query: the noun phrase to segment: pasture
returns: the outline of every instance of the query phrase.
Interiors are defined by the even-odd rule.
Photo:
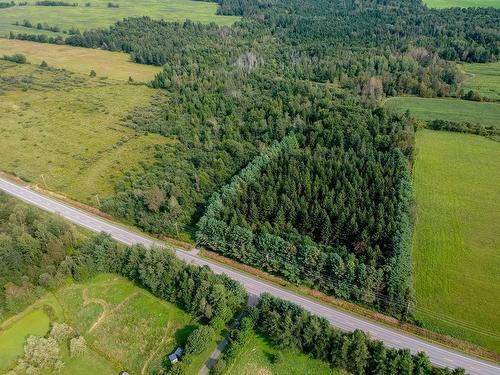
[[[458,67],[467,75],[467,79],[463,83],[463,87],[465,91],[472,90],[478,91],[483,96],[495,100],[500,100],[500,62],[493,62],[495,63],[478,64],[463,64]]]
[[[150,0],[137,2],[132,0],[117,0],[112,2],[120,7],[108,7],[108,0],[94,0],[77,2],[78,7],[64,6],[34,6],[35,1],[30,0],[26,6],[16,6],[0,10],[0,36],[8,36],[9,32],[35,34],[40,32],[53,36],[66,34],[39,30],[16,25],[16,21],[21,25],[25,19],[34,25],[46,23],[50,26],[57,26],[63,31],[68,31],[72,28],[76,28],[82,31],[94,28],[105,28],[124,18],[131,17],[149,16],[154,19],[163,19],[169,21],[182,21],[189,19],[195,22],[208,23],[214,22],[220,25],[232,25],[240,17],[216,15],[217,3],[186,0]],[[67,1],[71,4],[75,1]],[[90,2],[90,6],[85,5]]]
[[[44,335],[48,330],[49,324],[47,316],[36,319],[35,327],[32,327],[32,314],[39,314],[44,306],[55,312],[53,318],[57,321],[63,321],[75,328],[86,340],[91,352],[82,357],[72,358],[63,350],[64,361],[66,365],[62,374],[86,374],[90,373],[115,374],[126,368],[133,374],[146,374],[157,373],[165,357],[178,345],[184,343],[189,333],[197,327],[197,322],[189,315],[175,306],[157,298],[123,278],[115,275],[102,274],[84,283],[70,283],[36,302],[31,308],[15,317],[15,322],[6,326],[4,331],[0,331],[0,335],[7,335],[16,343],[15,348],[7,352],[0,351],[0,372],[13,365],[15,357],[22,353],[22,343],[28,334]],[[197,373],[198,368],[193,368],[204,362],[206,353],[193,357],[193,365],[187,367],[187,373]]]
[[[412,115],[417,118],[425,121],[437,119],[459,122],[464,122],[477,123],[486,126],[500,127],[500,103],[488,102],[478,102],[462,100],[451,98],[431,98],[409,97],[396,97],[386,100],[385,107],[398,111],[404,111],[409,110]]]
[[[45,70],[33,65],[0,62],[0,89],[3,93],[0,103],[0,147],[0,169],[13,174],[47,189],[58,192],[85,203],[99,205],[99,199],[113,194],[115,181],[124,173],[133,171],[140,167],[140,163],[153,157],[155,145],[163,144],[169,140],[159,135],[137,132],[125,124],[124,119],[129,111],[149,103],[156,91],[146,87],[99,79],[57,70]]]
[[[446,132],[423,130],[416,133],[417,154],[414,169],[414,187],[416,195],[416,220],[413,245],[414,263],[414,285],[416,300],[416,316],[424,323],[425,327],[469,341],[496,352],[500,352],[500,317],[498,313],[498,297],[500,293],[500,252],[500,233],[497,226],[500,221],[500,167],[500,143],[479,136]]]
[[[330,368],[328,364],[319,360],[313,359],[303,353],[280,350],[270,344],[265,338],[255,332],[243,347],[233,362],[227,366],[224,372],[225,375],[290,375],[335,375],[341,373]]]
[[[0,39],[0,56],[18,53],[24,54],[29,62],[39,65],[42,61],[46,61],[48,65],[57,68],[63,68],[73,72],[88,75],[93,69],[99,77],[107,77],[111,79],[122,80],[128,80],[130,76],[136,81],[150,81],[161,69],[154,66],[132,63],[128,54],[117,52],[113,52],[96,49],[92,49],[73,47],[64,45],[44,44],[27,41],[4,39]]]
[[[493,7],[500,8],[500,2],[497,0],[423,0],[426,5],[430,8],[441,8],[462,7],[462,8],[469,7]]]

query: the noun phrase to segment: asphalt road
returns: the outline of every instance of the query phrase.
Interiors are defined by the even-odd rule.
[[[197,250],[187,251],[176,249],[176,255],[181,259],[192,264],[209,266],[214,272],[219,274],[224,273],[241,283],[249,293],[257,296],[266,292],[283,299],[288,300],[303,307],[312,313],[325,318],[333,325],[343,330],[348,331],[359,329],[369,333],[372,338],[383,341],[387,346],[397,348],[408,348],[413,353],[425,351],[433,364],[440,367],[461,367],[471,374],[486,375],[500,375],[500,366],[496,364],[472,357],[392,328],[302,296],[223,265],[203,258],[197,255]],[[0,178],[0,189],[24,201],[49,212],[55,213],[78,225],[96,232],[105,232],[109,234],[116,240],[125,244],[142,244],[147,247],[155,246],[163,246],[160,242],[135,232],[129,230],[117,224],[85,212],[26,188]]]

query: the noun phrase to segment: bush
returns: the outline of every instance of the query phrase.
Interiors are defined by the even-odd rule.
[[[27,61],[26,56],[22,54],[16,53],[18,54],[8,55],[4,55],[3,58],[5,60],[13,62],[20,64],[25,64]]]
[[[59,343],[61,343],[65,342],[76,334],[73,328],[65,323],[60,323],[54,322],[51,329],[50,333],[50,337],[54,339]]]
[[[186,347],[186,354],[198,354],[202,352],[207,349],[214,336],[214,330],[209,326],[200,326],[192,332],[189,336],[187,340]]]
[[[87,347],[85,339],[83,336],[78,336],[80,337],[75,337],[71,339],[70,344],[70,354],[72,358],[82,356],[87,351]]]

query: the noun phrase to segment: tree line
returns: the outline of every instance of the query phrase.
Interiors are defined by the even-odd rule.
[[[394,349],[386,347],[382,342],[372,339],[363,332],[359,330],[347,333],[332,327],[327,320],[311,314],[295,304],[274,297],[268,294],[264,294],[256,307],[247,309],[239,325],[230,332],[228,345],[223,354],[214,367],[214,374],[223,374],[227,368],[235,359],[251,336],[257,332],[270,340],[273,345],[282,350],[290,350],[302,352],[330,364],[332,368],[345,370],[354,375],[456,375],[465,374],[464,369],[433,368],[427,356],[423,351],[413,355],[406,349]]]

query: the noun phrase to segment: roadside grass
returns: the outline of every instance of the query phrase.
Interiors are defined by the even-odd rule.
[[[423,0],[426,5],[430,8],[441,8],[462,7],[493,7],[500,8],[500,2],[497,0]]]
[[[213,2],[208,2],[185,0],[150,0],[146,1],[122,0],[113,1],[114,4],[119,4],[118,8],[108,8],[108,0],[90,0],[90,7],[85,6],[86,1],[79,2],[77,7],[59,6],[35,6],[32,0],[25,6],[16,6],[0,10],[0,36],[8,37],[10,30],[16,33],[39,34],[41,30],[14,25],[17,21],[20,25],[25,20],[29,20],[35,26],[39,23],[57,26],[64,31],[68,31],[72,28],[76,28],[82,31],[94,28],[105,28],[124,18],[131,17],[149,16],[154,19],[163,19],[169,21],[182,21],[189,19],[194,22],[209,23],[213,22],[220,25],[231,25],[240,18],[233,16],[216,16],[217,4]],[[61,32],[53,32],[41,31],[45,34],[54,36],[59,35],[66,36]]]
[[[416,194],[417,211],[413,245],[414,263],[414,283],[416,298],[416,315],[427,328],[472,342],[498,353],[500,352],[500,317],[498,313],[498,297],[500,293],[500,252],[500,232],[497,227],[500,220],[500,170],[498,162],[500,158],[500,143],[479,136],[425,130],[416,132],[417,157],[414,168],[414,186]]]
[[[97,49],[92,49],[69,46],[65,45],[45,44],[27,41],[4,39],[0,39],[0,56],[18,53],[24,54],[29,62],[39,65],[42,61],[46,61],[49,66],[66,69],[70,71],[87,75],[94,69],[98,77],[107,77],[111,79],[124,80],[128,80],[130,76],[134,81],[150,81],[162,68],[149,65],[139,64],[132,62],[128,54],[117,52],[113,52]]]
[[[264,337],[259,334],[254,332],[248,341],[243,347],[233,362],[225,369],[224,374],[229,375],[294,375],[333,375],[342,373],[333,369],[326,363],[308,356],[300,352],[279,350],[274,346]]]
[[[16,321],[5,330],[0,330],[0,372],[8,370],[12,363],[23,350],[24,343],[26,338],[31,335],[35,335],[44,336],[49,329],[50,320],[46,313],[41,309],[36,309],[26,314],[23,318]]]
[[[492,126],[500,128],[500,103],[488,102],[481,102],[469,101],[451,98],[431,98],[409,97],[396,97],[386,100],[385,107],[398,111],[404,111],[409,110],[412,115],[417,118],[425,121],[437,119],[454,121],[459,122],[467,122],[480,124],[484,126]]]
[[[482,64],[478,63],[472,64],[462,64],[458,67],[469,77],[464,81],[463,86],[465,91],[472,90],[478,91],[481,95],[494,100],[500,100],[500,62],[495,62],[493,63],[488,63]],[[498,2],[499,6],[500,2]]]
[[[14,365],[16,357],[22,354],[24,341],[28,335],[45,335],[49,329],[49,317],[43,311],[44,306],[50,306],[54,312],[52,320],[65,321],[85,337],[90,349],[88,354],[79,358],[70,358],[67,348],[62,351],[65,367],[61,375],[97,373],[105,375],[114,374],[125,369],[134,374],[149,374],[158,373],[166,356],[179,345],[184,345],[187,337],[199,324],[195,319],[174,305],[159,299],[122,277],[111,274],[101,274],[90,280],[82,283],[68,281],[67,285],[43,297],[28,309],[5,322],[0,334],[0,345],[13,348],[9,350],[0,350],[0,373]],[[188,367],[188,374],[196,374],[210,352],[209,351],[193,357],[193,364]],[[2,337],[8,337],[10,343],[6,346]]]
[[[130,85],[114,81],[106,82],[60,71],[46,71],[34,66],[13,66],[0,65],[0,90],[4,90],[0,103],[0,169],[47,189],[63,194],[78,201],[95,206],[99,205],[100,200],[113,194],[116,180],[127,172],[132,172],[140,167],[141,163],[153,157],[155,145],[164,144],[170,140],[159,135],[136,132],[122,121],[130,110],[149,103],[157,91],[144,86]],[[23,73],[25,69],[26,88],[22,89],[22,83],[12,83],[19,79],[23,81]],[[82,79],[73,85],[74,77]],[[6,79],[7,74],[14,79]]]

